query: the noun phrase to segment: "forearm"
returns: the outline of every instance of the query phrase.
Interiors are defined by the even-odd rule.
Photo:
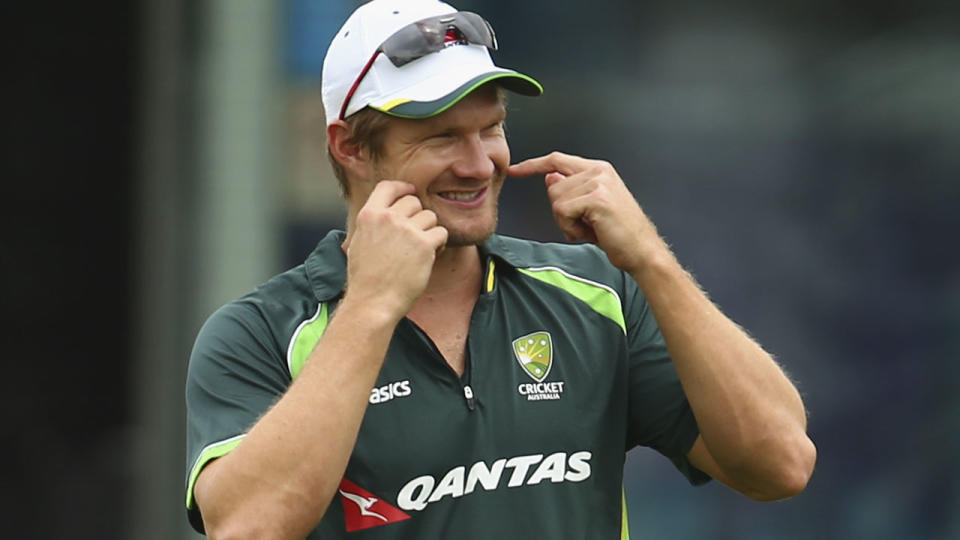
[[[777,498],[802,488],[812,470],[816,452],[805,433],[805,412],[799,394],[774,361],[708,299],[677,262],[611,164],[556,152],[527,160],[509,167],[511,176],[543,175],[555,220],[568,239],[595,242],[615,266],[631,274],[643,292],[657,320],[702,434],[688,455],[692,463],[755,498]]]
[[[218,531],[228,538],[241,531],[241,536],[252,534],[257,537],[304,538],[319,522],[336,491],[355,443],[372,388],[384,359],[397,319],[373,311],[366,306],[344,299],[299,376],[284,395],[250,430],[240,445],[229,454],[210,464],[201,474],[197,484],[196,495],[208,532]]]
[[[711,302],[665,247],[660,254],[632,274],[642,289],[658,323],[699,426],[703,443],[729,483],[734,487],[757,498],[776,498],[776,494],[792,492],[799,483],[801,490],[812,469],[816,451],[806,435],[806,413],[799,393],[772,358]]]

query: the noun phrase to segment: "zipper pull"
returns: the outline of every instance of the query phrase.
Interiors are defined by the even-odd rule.
[[[472,389],[468,384],[463,387],[463,392],[466,399],[466,403],[469,410],[474,410],[475,406],[474,395]]]

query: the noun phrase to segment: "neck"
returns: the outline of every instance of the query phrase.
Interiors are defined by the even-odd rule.
[[[468,296],[473,297],[479,294],[483,271],[477,246],[466,246],[445,248],[436,258],[428,284],[422,296],[427,297],[443,296],[448,297]]]

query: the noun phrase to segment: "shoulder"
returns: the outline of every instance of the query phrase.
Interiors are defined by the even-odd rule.
[[[314,316],[322,303],[314,295],[303,264],[273,277],[245,295],[222,306],[209,316],[199,331],[194,349],[194,355],[205,352],[245,349],[274,352],[281,357],[287,347],[287,343],[302,322]]]
[[[296,317],[304,306],[316,306],[318,302],[313,293],[303,265],[299,265],[273,277],[246,294],[221,307],[211,316],[211,320],[225,319],[253,324],[278,321],[291,316]]]
[[[617,324],[626,333],[627,323],[624,313],[624,298],[631,298],[629,281],[623,272],[612,265],[600,249],[590,244],[573,244],[545,243],[499,236],[490,240],[489,244],[491,253],[502,258],[521,279],[535,280],[567,298],[575,298],[593,311]]]
[[[496,235],[488,242],[491,253],[500,257],[518,270],[539,271],[554,271],[571,277],[596,282],[620,290],[624,283],[624,273],[611,264],[603,251],[593,244],[571,244],[535,241],[506,236]]]

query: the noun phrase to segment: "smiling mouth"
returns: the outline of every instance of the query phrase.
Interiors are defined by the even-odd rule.
[[[455,192],[451,191],[437,193],[439,196],[444,199],[463,202],[475,200],[484,193],[485,189],[482,189],[474,191],[459,191]]]

